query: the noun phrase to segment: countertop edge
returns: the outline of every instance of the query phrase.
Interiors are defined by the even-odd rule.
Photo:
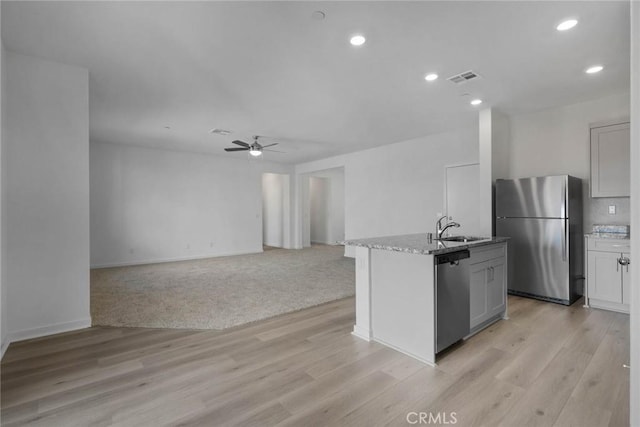
[[[630,240],[630,236],[625,234],[619,233],[585,233],[584,236],[588,238],[597,239],[602,239],[623,240]]]
[[[371,242],[362,242],[358,239],[342,241],[338,243],[348,246],[367,247],[365,248],[400,252],[421,255],[437,255],[462,250],[466,250],[478,247],[503,243],[508,241],[510,237],[493,237],[488,239],[462,243],[460,242],[448,242],[444,244],[450,244],[453,246],[438,248],[427,248],[421,249],[408,246],[402,246]],[[386,237],[380,237],[379,240],[383,241]],[[400,238],[403,236],[392,236],[391,237]],[[371,239],[361,239],[368,240],[377,239],[376,237]],[[411,237],[416,235],[407,235]]]

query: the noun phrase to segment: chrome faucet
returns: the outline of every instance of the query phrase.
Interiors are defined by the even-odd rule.
[[[440,237],[442,230],[442,220],[446,219],[448,216],[446,215],[439,218],[436,223],[436,238],[440,238]]]
[[[437,223],[436,224],[436,235],[438,240],[440,240],[447,229],[453,227],[457,228],[460,227],[460,224],[454,221],[447,223],[443,228],[442,224],[442,220],[446,219],[447,217],[446,215],[438,219]],[[450,221],[453,217],[448,217]]]

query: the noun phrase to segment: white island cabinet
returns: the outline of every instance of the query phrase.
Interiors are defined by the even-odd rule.
[[[435,365],[437,332],[436,323],[437,298],[434,260],[437,255],[468,249],[471,255],[469,260],[471,275],[469,281],[470,299],[461,302],[471,314],[469,334],[477,332],[500,318],[506,318],[506,238],[489,238],[472,242],[454,242],[428,241],[426,234],[415,234],[346,241],[342,244],[356,246],[356,321],[353,334],[363,339],[377,341],[428,364]]]
[[[471,333],[478,331],[503,316],[506,311],[507,280],[506,269],[506,243],[487,246],[483,246],[471,249],[470,272],[470,325]]]

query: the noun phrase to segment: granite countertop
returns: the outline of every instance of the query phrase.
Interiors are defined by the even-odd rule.
[[[485,239],[471,242],[453,242],[441,241],[434,239],[429,243],[426,233],[415,234],[379,237],[362,239],[346,240],[339,243],[344,245],[365,247],[373,249],[378,249],[426,255],[431,254],[435,255],[487,245],[505,242],[510,238],[506,237],[489,237]]]
[[[601,239],[610,239],[629,240],[630,238],[629,234],[617,233],[595,232],[593,233],[588,233],[584,235],[588,237],[588,238]]]

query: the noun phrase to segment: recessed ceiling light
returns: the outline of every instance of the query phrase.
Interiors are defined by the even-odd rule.
[[[428,81],[433,81],[437,79],[438,77],[438,75],[434,73],[430,73],[425,76],[425,80]]]
[[[352,45],[356,46],[360,46],[364,44],[366,40],[364,36],[360,35],[355,35],[351,37],[350,42]]]
[[[570,29],[576,26],[578,22],[577,20],[573,19],[563,21],[555,28],[559,31],[565,31]]]
[[[217,128],[212,128],[214,129],[209,130],[209,133],[222,135],[225,136],[231,134],[231,131]]]
[[[312,14],[312,18],[316,20],[321,20],[325,19],[326,16],[324,12],[317,10],[319,11],[314,11]]]
[[[587,72],[585,73],[592,74],[597,73],[603,70],[603,66],[599,65],[594,66],[590,67],[584,71]]]
[[[482,100],[480,99],[475,99],[471,101],[470,104],[474,106],[480,105],[482,102]]]

